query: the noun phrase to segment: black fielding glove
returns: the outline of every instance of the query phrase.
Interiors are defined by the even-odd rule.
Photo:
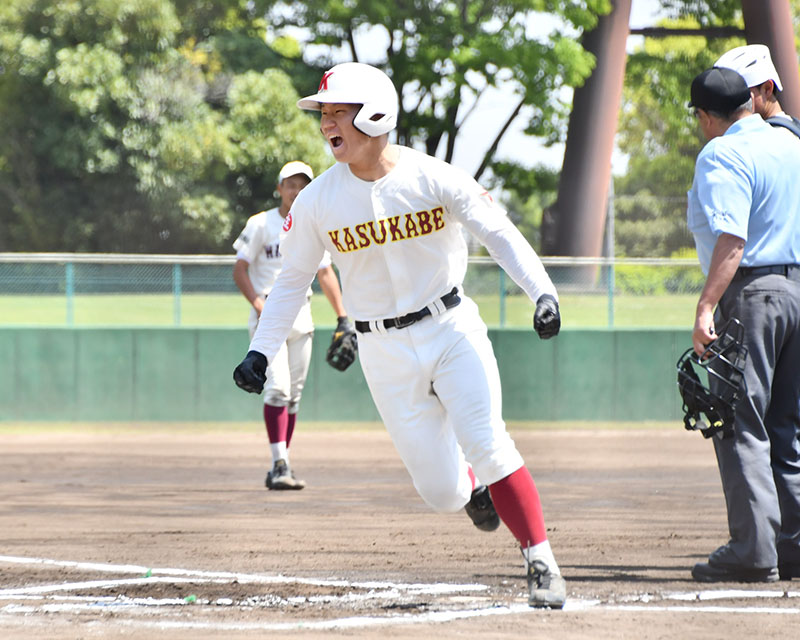
[[[551,294],[542,294],[538,300],[536,306],[533,319],[533,326],[540,339],[548,339],[557,335],[560,331],[561,321],[558,302]]]
[[[266,357],[259,352],[250,350],[246,355],[244,359],[235,369],[233,373],[233,379],[238,387],[250,393],[261,393],[263,389],[266,379],[266,370],[268,365]]]
[[[326,362],[334,368],[340,371],[344,371],[355,361],[358,347],[356,333],[352,325],[346,316],[338,318],[337,326],[333,334],[331,343],[326,354]]]

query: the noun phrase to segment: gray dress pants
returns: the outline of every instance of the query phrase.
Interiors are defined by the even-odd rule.
[[[779,563],[800,564],[800,268],[792,268],[787,276],[779,274],[737,277],[726,290],[716,310],[715,321],[718,327],[730,317],[737,317],[745,328],[745,345],[749,348],[745,374],[747,393],[737,404],[734,437],[725,439],[713,438],[727,509],[730,541],[710,556],[715,562],[749,568],[773,568]]]

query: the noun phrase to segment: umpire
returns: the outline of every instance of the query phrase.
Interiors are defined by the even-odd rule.
[[[745,328],[744,342],[749,352],[745,372],[746,392],[736,406],[734,433],[730,438],[713,438],[726,502],[730,540],[691,570],[695,580],[703,582],[768,582],[800,576],[800,178],[800,140],[766,124],[754,111],[746,80],[730,68],[712,68],[698,75],[692,82],[690,105],[708,142],[697,157],[693,184],[688,198],[687,221],[696,243],[698,256],[706,281],[698,303],[692,337],[694,349],[699,355],[714,338],[714,327],[736,316]]]

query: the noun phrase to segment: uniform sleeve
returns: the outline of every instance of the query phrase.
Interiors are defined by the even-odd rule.
[[[237,259],[242,259],[251,264],[256,258],[261,246],[263,245],[262,234],[263,225],[257,225],[257,216],[251,216],[248,220],[245,227],[233,244],[233,248],[237,251]]]
[[[749,219],[752,202],[752,189],[750,177],[742,163],[730,153],[726,153],[715,145],[710,145],[698,156],[696,171],[696,184],[693,188],[693,194],[701,211],[705,216],[712,232],[717,236],[723,233],[729,233],[747,241]]]
[[[290,265],[284,265],[276,281],[265,302],[257,327],[250,344],[249,350],[255,350],[266,356],[268,363],[273,360],[278,350],[288,336],[298,312],[306,301],[308,288],[316,274],[315,268],[310,273],[296,269]]]
[[[325,249],[323,257],[318,267],[318,271],[319,270],[329,267],[332,263],[332,259],[330,253]]]
[[[541,295],[547,293],[558,299],[557,291],[536,252],[508,217],[506,211],[494,202],[490,194],[465,172],[460,177],[457,172],[453,177],[462,184],[448,197],[450,210],[459,222],[486,247],[490,255],[523,290],[534,303]]]
[[[283,257],[283,265],[290,265],[305,273],[316,273],[324,259],[326,251],[314,222],[315,210],[313,206],[313,198],[305,197],[312,186],[311,184],[303,190],[298,195],[287,218],[284,227],[286,234],[281,244],[281,253]]]

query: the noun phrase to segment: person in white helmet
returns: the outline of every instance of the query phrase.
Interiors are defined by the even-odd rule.
[[[714,66],[732,69],[741,75],[750,89],[753,102],[753,111],[770,124],[800,137],[800,120],[784,112],[778,100],[778,94],[783,88],[777,71],[772,61],[769,49],[765,44],[752,44],[735,48],[725,53],[715,62]]]
[[[307,288],[304,299],[286,339],[270,360],[264,397],[263,417],[270,445],[272,468],[266,475],[265,486],[271,490],[299,490],[306,486],[304,481],[297,478],[291,468],[289,450],[296,423],[297,414],[311,359],[314,328],[310,305],[311,290]],[[250,304],[249,332],[252,340],[267,296],[271,291],[282,267],[283,257],[283,240],[286,235],[285,222],[296,197],[314,178],[312,167],[300,161],[293,161],[284,165],[279,172],[277,192],[280,198],[280,206],[252,215],[233,246],[237,252],[233,272],[234,282]],[[320,286],[338,317],[338,329],[353,331],[344,309],[338,279],[332,267],[329,254],[325,253],[319,262],[316,274]]]
[[[463,227],[476,236],[534,303],[533,327],[541,339],[553,338],[561,327],[557,293],[537,254],[487,192],[468,173],[413,149],[389,143],[388,134],[396,127],[399,105],[394,83],[380,69],[360,63],[343,63],[324,73],[317,93],[299,100],[298,107],[321,112],[320,128],[337,162],[302,191],[293,205],[291,228],[286,238],[284,266],[267,301],[249,352],[233,374],[238,387],[258,393],[264,381],[264,370],[282,343],[322,255],[329,250],[341,276],[345,305],[355,321],[362,369],[379,413],[422,499],[437,512],[465,510],[479,530],[494,531],[503,520],[519,543],[526,566],[530,606],[544,608],[563,608],[567,589],[548,540],[539,496],[535,483],[502,420],[500,377],[494,353],[476,304],[462,290],[468,257]]]

